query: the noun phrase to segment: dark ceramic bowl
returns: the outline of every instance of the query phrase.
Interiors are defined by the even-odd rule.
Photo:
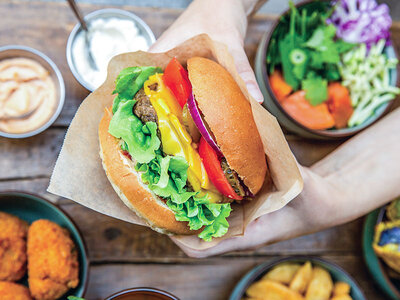
[[[380,119],[384,114],[388,112],[394,100],[384,103],[376,109],[375,113],[362,124],[354,127],[341,129],[315,130],[309,129],[298,122],[287,113],[280,104],[272,91],[269,81],[266,63],[266,55],[272,35],[278,25],[281,18],[289,13],[287,9],[277,20],[269,31],[264,34],[259,44],[255,60],[255,72],[258,83],[264,97],[263,106],[276,117],[280,124],[290,131],[306,138],[322,140],[328,140],[341,139],[352,136],[371,125]],[[397,70],[393,68],[390,72],[390,84],[394,86],[398,85]],[[384,50],[386,54],[389,58],[397,58],[395,50],[392,46],[387,46]],[[304,1],[297,4],[296,7],[299,7],[307,5],[313,1]]]
[[[23,192],[9,191],[11,192],[0,192],[0,211],[12,214],[26,221],[30,224],[39,219],[47,219],[58,224],[69,231],[72,239],[77,247],[80,270],[79,271],[79,285],[74,289],[69,290],[63,297],[59,298],[59,300],[67,300],[67,296],[72,296],[83,297],[87,287],[89,272],[89,262],[86,245],[78,228],[69,216],[57,206],[45,199],[41,197]],[[27,285],[27,276],[20,282]]]
[[[342,281],[348,283],[351,287],[351,291],[350,295],[353,300],[365,300],[367,299],[356,282],[349,274],[336,264],[329,262],[323,259],[309,256],[294,256],[275,260],[260,265],[254,268],[247,273],[239,282],[234,289],[230,296],[229,300],[241,300],[245,295],[246,291],[251,284],[261,279],[263,276],[265,274],[275,266],[285,262],[298,263],[304,263],[309,260],[313,266],[318,266],[328,270],[334,282],[338,281]]]
[[[386,206],[374,211],[367,215],[365,219],[363,231],[363,237],[362,241],[363,245],[363,253],[364,259],[371,275],[376,283],[387,296],[391,299],[396,300],[400,300],[400,274],[397,274],[397,280],[393,275],[396,273],[389,268],[375,253],[372,246],[374,238],[375,232],[375,226],[381,222],[385,220],[385,216]]]
[[[144,300],[142,299],[151,300],[179,300],[177,297],[167,292],[158,289],[152,288],[143,287],[141,288],[133,288],[124,290],[114,294],[106,298],[105,300]]]

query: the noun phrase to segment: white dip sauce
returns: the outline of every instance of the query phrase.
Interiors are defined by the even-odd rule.
[[[91,21],[89,27],[90,32],[89,37],[90,48],[92,56],[99,70],[93,69],[90,64],[86,52],[85,33],[83,30],[78,33],[72,46],[72,54],[74,64],[78,72],[85,81],[94,89],[98,88],[105,80],[107,75],[107,66],[112,57],[121,53],[130,52],[141,50],[146,51],[150,46],[144,36],[142,36],[139,30],[133,21],[126,19],[113,18],[101,18]]]

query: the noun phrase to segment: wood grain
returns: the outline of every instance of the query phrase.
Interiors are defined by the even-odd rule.
[[[139,262],[144,261],[149,262],[153,261],[162,262],[175,262],[190,261],[167,236],[156,233],[150,229],[124,222],[115,219],[93,211],[69,200],[58,197],[46,192],[48,181],[47,177],[38,179],[18,180],[0,181],[0,191],[9,190],[22,190],[39,195],[59,204],[74,220],[81,230],[88,246],[91,261],[98,263],[103,262]],[[311,253],[315,255],[330,253],[359,253],[361,238],[362,219],[350,223],[313,234],[263,247],[255,251],[235,252],[226,255],[231,256],[254,256],[304,254]]]
[[[235,285],[245,273],[258,264],[269,261],[274,258],[268,257],[257,257],[233,258],[226,257],[217,259],[206,259],[189,264],[175,264],[171,265],[149,264],[140,264],[132,265],[120,264],[92,266],[88,291],[86,295],[89,299],[102,299],[106,296],[122,289],[129,287],[147,286],[148,285],[169,291],[182,299],[199,300],[209,299],[216,300],[227,300],[230,294]],[[343,255],[345,256],[335,256],[327,255],[322,257],[336,263],[349,271],[349,273],[357,278],[358,282],[368,298],[376,300],[384,299],[371,283],[364,264],[358,257]],[[114,283],[111,287],[109,283],[111,277]]]

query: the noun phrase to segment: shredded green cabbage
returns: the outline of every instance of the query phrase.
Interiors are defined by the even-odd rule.
[[[363,123],[375,113],[376,109],[384,103],[393,99],[400,93],[400,89],[391,85],[389,81],[390,77],[389,73],[390,69],[394,69],[398,63],[397,59],[389,59],[386,55],[382,53],[385,45],[385,40],[380,40],[377,44],[372,46],[369,53],[365,44],[362,44],[358,47],[346,53],[342,56],[342,61],[338,63],[338,67],[343,80],[342,84],[349,89],[350,95],[354,109],[354,112],[348,123],[349,128]]]

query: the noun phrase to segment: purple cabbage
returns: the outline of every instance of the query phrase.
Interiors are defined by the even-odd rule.
[[[327,22],[336,26],[337,30],[336,34],[340,38],[351,43],[365,43],[369,49],[371,45],[377,43],[379,40],[384,39],[389,43],[390,33],[390,29],[392,22],[389,12],[389,7],[385,4],[377,4],[376,0],[341,0],[337,1],[334,1],[336,8]]]

